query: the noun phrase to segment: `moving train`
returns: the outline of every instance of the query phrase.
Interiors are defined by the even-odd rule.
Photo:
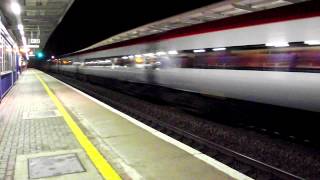
[[[282,48],[254,50],[235,50],[229,49],[217,52],[211,52],[209,50],[203,49],[200,51],[208,51],[195,53],[186,51],[174,52],[162,52],[114,57],[110,57],[88,58],[83,61],[75,61],[80,56],[65,57],[60,60],[52,61],[50,68],[52,71],[74,76],[82,75],[130,82],[155,85],[179,90],[213,96],[214,97],[236,99],[247,101],[274,105],[319,112],[320,108],[320,47],[291,47],[289,48]]]
[[[320,9],[319,2],[311,1],[293,5],[246,14],[172,30],[163,33],[146,36],[101,46],[96,46],[63,56],[58,59],[50,60],[50,70],[56,72],[77,76],[97,77],[143,84],[149,84],[187,92],[191,92],[212,97],[244,101],[315,112],[320,112],[320,39],[319,35],[320,23]]]

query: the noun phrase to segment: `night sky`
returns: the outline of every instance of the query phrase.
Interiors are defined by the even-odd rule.
[[[82,49],[116,34],[126,31],[145,24],[159,20],[210,4],[221,0],[182,0],[160,1],[148,0],[150,1],[137,1],[115,0],[112,1],[108,0],[76,0],[60,24],[53,33],[49,39],[44,50],[48,56],[53,55],[60,55],[76,51]]]

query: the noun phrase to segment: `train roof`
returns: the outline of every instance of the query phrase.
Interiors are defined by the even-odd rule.
[[[227,0],[184,13],[136,28],[111,37],[79,51],[67,55],[86,53],[103,49],[107,49],[141,43],[161,40],[170,38],[221,30],[260,24],[301,18],[319,15],[319,10],[317,2],[313,1],[299,0],[275,1],[265,0],[257,0],[253,1],[247,0],[243,0],[237,1]]]

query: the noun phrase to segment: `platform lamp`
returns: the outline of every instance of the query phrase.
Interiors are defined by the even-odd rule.
[[[21,9],[20,5],[16,2],[12,2],[11,5],[11,9],[14,14],[19,15],[20,15],[21,11]]]

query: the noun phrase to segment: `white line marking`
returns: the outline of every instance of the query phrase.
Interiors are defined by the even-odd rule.
[[[154,135],[159,138],[169,143],[174,145],[183,150],[189,153],[200,160],[201,160],[217,169],[218,170],[232,177],[232,178],[244,180],[253,180],[253,179],[249,177],[218,161],[185,144],[184,144],[169,136],[157,130],[146,125],[122,112],[119,111],[110,106],[91,96],[63,82],[48,74],[44,73],[45,74],[51,77],[56,80],[60,83],[66,86],[84,96],[96,103],[112,112],[117,114],[126,119],[132,123],[140,127]]]

